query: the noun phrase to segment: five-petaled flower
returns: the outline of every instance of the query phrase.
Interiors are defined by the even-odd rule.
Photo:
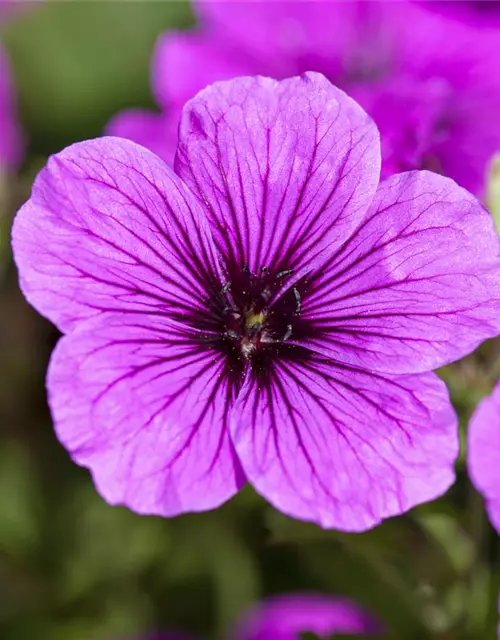
[[[76,462],[90,468],[99,491],[111,504],[124,504],[139,512],[167,516],[217,507],[236,493],[247,480],[277,508],[292,516],[348,531],[363,530],[445,492],[454,479],[453,464],[458,451],[456,420],[445,386],[430,370],[461,357],[500,329],[500,246],[489,215],[475,199],[449,179],[427,172],[408,172],[379,183],[380,151],[377,126],[355,102],[317,73],[279,81],[254,76],[214,84],[185,105],[174,172],[152,152],[120,138],[106,138],[76,144],[53,157],[34,183],[32,197],[16,216],[12,243],[26,299],[65,333],[54,352],[48,374],[49,400],[58,436]]]
[[[199,0],[193,6],[199,17],[199,27],[189,33],[168,33],[159,40],[152,66],[152,90],[161,109],[160,115],[141,110],[124,111],[108,125],[108,133],[128,138],[147,146],[172,164],[177,144],[177,126],[183,103],[208,84],[236,76],[260,74],[282,78],[310,71],[319,71],[357,100],[375,120],[381,133],[383,165],[382,177],[406,170],[427,169],[449,176],[477,195],[483,196],[488,161],[500,148],[500,84],[496,66],[500,51],[500,29],[487,26],[492,21],[478,22],[472,12],[461,11],[452,6],[466,2],[437,4],[450,5],[449,10],[434,10],[434,0],[427,9],[417,3],[358,0],[318,2],[278,1],[274,2]]]

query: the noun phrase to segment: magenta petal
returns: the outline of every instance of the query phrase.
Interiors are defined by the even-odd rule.
[[[221,251],[236,264],[246,263],[255,273],[262,267],[277,267],[306,271],[318,262],[319,257],[341,243],[361,220],[374,195],[379,178],[380,151],[377,128],[358,105],[319,74],[310,73],[279,82],[266,78],[241,78],[213,85],[200,93],[185,106],[179,132],[180,139],[175,169],[206,205],[215,239]]]
[[[224,360],[206,348],[198,333],[161,317],[143,315],[139,317],[103,314],[99,317],[82,323],[70,334],[61,339],[52,357],[47,382],[50,405],[58,437],[77,463],[90,469],[99,492],[110,504],[122,504],[140,513],[170,516],[185,512],[215,508],[236,493],[245,480],[234,453],[227,427],[229,406],[232,400],[232,389],[227,383]]]
[[[442,138],[448,141],[448,136],[438,133],[442,127],[443,114],[449,110],[450,104],[456,99],[448,82],[440,78],[433,78],[416,82],[414,78],[406,77],[391,78],[371,84],[359,84],[350,88],[350,93],[374,119],[380,131],[382,148],[382,178],[405,171],[427,168],[448,175],[448,163],[443,163],[441,149],[443,145]],[[459,143],[461,137],[452,136],[448,143],[449,147]],[[483,172],[483,164],[478,171]],[[463,172],[469,171],[469,166]]]
[[[152,82],[153,92],[159,105],[168,110],[174,105],[181,106],[199,91],[215,81],[224,80],[243,75],[250,75],[257,72],[256,66],[251,59],[242,54],[237,49],[228,54],[227,42],[221,42],[197,32],[190,33],[170,33],[160,38],[156,46],[152,64]]]
[[[229,56],[245,55],[257,64],[259,73],[281,78],[309,71],[320,71],[333,81],[340,76],[348,56],[347,47],[360,40],[366,42],[366,30],[360,28],[360,17],[364,14],[366,2],[304,1],[282,1],[260,2],[242,0],[223,2],[216,0],[197,0],[195,6],[205,29],[206,39],[223,43]],[[370,18],[377,20],[378,12],[374,13],[370,5]],[[375,46],[371,55],[375,57],[379,50]]]
[[[422,96],[428,93],[426,87],[429,83],[440,83],[448,96],[441,109],[441,116],[428,139],[431,146],[430,161],[418,167],[432,169],[449,176],[481,198],[484,194],[487,167],[492,155],[500,149],[500,131],[495,114],[500,111],[500,85],[496,62],[500,53],[500,31],[494,27],[492,16],[487,20],[491,29],[486,28],[486,21],[482,24],[464,24],[407,3],[400,3],[402,9],[399,21],[405,35],[399,63],[402,71],[413,83],[416,91],[422,89],[420,96],[416,95],[417,102],[422,102]],[[380,129],[382,138],[388,129],[381,125]],[[432,97],[428,94],[425,102],[430,103]],[[465,8],[468,2],[456,2]],[[495,4],[481,0],[482,5]],[[455,2],[444,2],[451,7]],[[371,113],[377,122],[377,114]]]
[[[491,522],[500,534],[500,381],[490,396],[481,401],[475,411],[470,421],[468,434],[467,453],[468,469],[472,482],[485,499],[488,512]]]
[[[24,11],[31,10],[39,7],[41,0],[0,0],[0,23],[3,24],[8,19],[16,17],[19,14]]]
[[[21,160],[23,146],[21,133],[16,118],[16,110],[13,89],[7,59],[1,47],[0,50],[0,168],[5,167],[11,169],[15,169]]]
[[[357,634],[379,635],[380,627],[377,621],[358,606],[346,599],[318,594],[292,594],[271,598],[257,605],[241,621],[234,635],[234,640],[299,640],[299,633],[310,632],[322,638],[337,634]]]
[[[293,517],[315,522],[326,528],[360,531],[373,527],[385,518],[403,513],[414,506],[433,499],[444,493],[454,481],[454,462],[458,453],[457,419],[450,403],[445,385],[434,374],[388,377],[348,368],[325,358],[311,356],[302,362],[281,360],[269,373],[266,384],[258,384],[252,376],[248,378],[232,411],[231,427],[236,450],[251,484],[278,509]]]
[[[477,200],[450,180],[427,172],[413,172],[395,176],[382,183],[363,223],[313,280],[312,293],[303,304],[303,314],[322,331],[307,344],[339,362],[389,373],[415,373],[428,371],[455,360],[470,352],[483,341],[498,334],[500,330],[500,245],[491,218]]]
[[[73,145],[51,158],[36,180],[31,198],[18,213],[13,228],[13,247],[22,289],[29,302],[63,331],[67,331],[79,320],[107,311],[143,312],[159,310],[175,318],[185,310],[199,309],[205,314],[207,290],[212,289],[206,280],[217,271],[211,240],[200,205],[185,186],[161,160],[149,151],[129,141],[116,138],[103,138]]]
[[[177,146],[177,134],[179,114],[172,114],[167,118],[162,114],[158,114],[144,110],[137,109],[124,111],[115,116],[108,124],[106,128],[106,135],[119,137],[128,139],[150,149],[172,167]]]

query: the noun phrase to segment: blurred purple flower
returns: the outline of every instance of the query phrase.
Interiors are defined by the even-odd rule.
[[[9,62],[6,54],[0,44],[0,174],[5,167],[9,170],[16,169],[21,162],[24,149],[22,133],[17,118],[17,109]],[[19,2],[0,0],[0,26],[8,18],[17,13],[20,9],[24,10],[29,7],[34,6],[32,2]]]
[[[476,489],[483,495],[487,512],[491,523],[500,535],[500,379],[490,395],[482,400],[474,411],[469,424],[467,447],[467,460],[469,475]],[[500,622],[498,628],[498,636],[500,640]],[[500,611],[500,597],[498,606]]]
[[[242,78],[210,86],[184,107],[174,172],[154,154],[126,140],[107,138],[77,144],[54,156],[36,180],[31,198],[18,214],[13,228],[13,245],[24,295],[65,333],[53,355],[48,376],[49,400],[58,435],[76,462],[90,468],[99,491],[111,504],[124,504],[138,512],[168,516],[218,507],[236,493],[247,480],[276,507],[291,516],[344,530],[361,531],[445,492],[454,479],[453,465],[458,451],[456,420],[444,383],[429,371],[465,355],[485,339],[500,332],[500,245],[489,215],[473,197],[450,180],[425,171],[396,175],[379,185],[380,150],[377,128],[360,107],[321,75],[312,73],[279,82],[263,78]]]
[[[292,594],[271,598],[259,604],[241,620],[232,636],[233,640],[299,640],[299,634],[306,632],[314,633],[318,638],[328,638],[339,633],[345,635],[379,635],[383,628],[373,617],[362,610],[355,604],[345,599],[315,594]]]
[[[500,30],[491,31],[458,22],[409,2],[228,2],[201,0],[193,5],[200,18],[200,27],[190,33],[169,33],[159,41],[153,63],[152,76],[153,91],[163,114],[154,116],[144,111],[124,112],[109,124],[107,133],[130,138],[150,148],[172,165],[177,142],[177,124],[183,103],[211,82],[240,75],[260,74],[281,78],[312,70],[319,71],[358,100],[377,122],[382,135],[383,177],[406,170],[427,168],[451,177],[479,196],[483,193],[487,164],[494,152],[500,150],[500,78],[495,69],[500,50]]]
[[[375,618],[347,599],[310,593],[303,594],[299,593],[272,597],[258,604],[239,621],[229,637],[233,640],[299,640],[299,634],[306,632],[314,633],[318,638],[328,638],[339,633],[345,635],[363,635],[378,636],[382,631],[382,627]],[[171,632],[160,632],[143,636],[137,640],[188,640],[186,636]]]
[[[468,468],[471,479],[477,489],[485,498],[486,506],[491,522],[500,534],[500,380],[493,391],[491,395],[481,401],[475,411],[470,421],[468,435]]]
[[[483,28],[498,28],[500,25],[500,0],[413,0],[430,10],[440,12],[450,17],[471,23]]]
[[[37,0],[30,1],[31,0],[0,0],[0,20],[14,16],[20,12],[24,12],[25,10],[33,8],[37,4]],[[43,0],[38,0],[40,2]]]
[[[8,62],[5,54],[0,46],[0,168],[15,169],[21,161],[23,147],[20,129],[16,117],[16,107]]]

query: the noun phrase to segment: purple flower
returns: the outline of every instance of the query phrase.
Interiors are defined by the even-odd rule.
[[[0,173],[2,168],[15,169],[21,160],[22,150],[22,144],[20,130],[16,117],[16,111],[14,97],[9,68],[6,56],[0,46]]]
[[[33,9],[43,0],[0,0],[0,18],[4,19],[4,15],[9,17],[13,14]]]
[[[475,411],[470,421],[468,433],[468,468],[471,479],[477,489],[484,496],[489,517],[493,525],[500,534],[500,381],[494,389],[491,395],[481,401]]]
[[[192,640],[192,638],[186,635],[179,632],[173,632],[171,631],[167,632],[157,632],[149,633],[146,635],[141,635],[140,637],[130,638],[126,640]]]
[[[465,21],[474,23],[483,28],[496,27],[500,26],[500,0],[420,0],[419,3],[428,9],[443,13],[448,16]]]
[[[4,169],[11,170],[17,169],[22,160],[24,151],[24,139],[17,118],[17,108],[8,59],[0,44],[0,180]],[[28,10],[32,10],[42,2],[42,0],[0,0],[0,26],[7,20],[16,18],[20,14]]]
[[[299,634],[306,632],[314,633],[318,638],[328,638],[339,633],[345,635],[379,635],[382,629],[380,625],[374,618],[363,611],[355,604],[345,599],[315,594],[293,594],[271,598],[258,605],[243,618],[237,627],[233,636],[233,640],[299,640]]]
[[[454,479],[453,464],[458,451],[456,418],[444,385],[430,370],[463,356],[500,329],[500,245],[489,215],[473,197],[449,179],[427,172],[408,172],[379,183],[380,153],[377,128],[359,106],[318,73],[279,81],[258,77],[217,83],[198,94],[183,110],[175,172],[154,154],[124,139],[106,138],[77,144],[54,156],[36,180],[31,198],[18,214],[13,228],[13,247],[26,299],[67,334],[57,345],[48,374],[49,400],[58,436],[77,463],[90,468],[99,491],[111,504],[124,504],[138,512],[167,516],[214,508],[232,497],[247,480],[277,508],[292,516],[342,530],[361,531],[445,492]]]
[[[378,636],[383,628],[375,618],[347,599],[310,593],[302,594],[301,593],[273,597],[257,605],[240,620],[230,635],[231,640],[299,640],[299,633],[312,632],[319,638],[326,638],[338,634]],[[174,633],[161,632],[144,637],[140,640],[188,640],[185,636]]]
[[[200,27],[190,33],[169,33],[159,41],[153,63],[152,78],[153,92],[163,113],[152,114],[139,110],[121,114],[109,124],[108,133],[130,138],[150,148],[172,165],[177,143],[177,124],[183,104],[199,90],[215,81],[241,75],[261,74],[281,78],[312,70],[319,71],[358,100],[377,122],[382,138],[383,176],[407,170],[427,168],[449,176],[476,194],[482,195],[488,161],[500,147],[500,79],[495,66],[500,52],[500,30],[489,30],[458,22],[409,2],[274,2],[262,3],[201,0],[193,5],[200,18]]]
[[[481,401],[474,412],[469,423],[467,447],[467,463],[470,478],[477,490],[484,496],[486,508],[490,521],[500,535],[500,381],[498,381],[491,395]],[[498,636],[500,640],[500,622],[498,628]],[[500,598],[499,600],[499,613],[500,611]]]

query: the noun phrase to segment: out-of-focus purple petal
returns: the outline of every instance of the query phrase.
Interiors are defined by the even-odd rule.
[[[341,365],[328,358],[310,355],[301,362],[282,359],[273,366],[264,382],[248,377],[232,411],[231,427],[236,450],[251,484],[278,509],[293,517],[314,522],[324,527],[354,532],[369,529],[385,518],[400,514],[417,505],[441,496],[454,481],[454,462],[458,454],[457,421],[444,384],[433,374],[389,377],[361,371]]]
[[[500,104],[500,84],[494,68],[500,52],[500,28],[488,28],[490,20],[474,21],[474,2],[423,3],[450,5],[451,11],[433,11],[414,2],[377,2],[353,0],[349,2],[226,2],[203,0],[196,3],[201,25],[194,33],[167,35],[159,41],[153,69],[153,86],[159,101],[167,110],[167,117],[176,120],[180,108],[195,92],[214,81],[240,75],[259,74],[280,79],[308,71],[319,71],[362,103],[379,125],[383,142],[383,171],[386,176],[402,170],[427,168],[449,176],[479,196],[483,196],[486,170],[491,155],[500,149],[500,126],[496,125]],[[468,7],[463,13],[470,16],[470,20],[455,20],[453,5]]]
[[[374,618],[354,603],[344,598],[306,593],[304,594],[293,594],[273,597],[257,605],[245,615],[237,627],[233,636],[234,640],[298,640],[300,633],[309,632],[315,633],[319,637],[328,637],[339,633],[353,635],[363,634],[378,635],[381,631],[381,626]]]
[[[152,65],[152,88],[158,104],[169,110],[174,106],[178,108],[208,85],[216,81],[230,79],[236,76],[257,74],[259,70],[252,57],[248,57],[237,50],[229,54],[226,43],[210,39],[196,32],[180,33],[169,33],[159,39],[154,53]],[[169,117],[179,119],[179,109]]]
[[[446,16],[483,28],[500,27],[500,2],[497,0],[412,0],[431,11],[435,11],[441,13]]]
[[[118,640],[195,640],[190,636],[179,632],[169,631],[161,631],[157,632],[151,632],[145,635],[123,638],[115,639]]]
[[[42,0],[0,0],[0,23],[3,23],[5,20],[29,9],[33,9],[41,4]]]
[[[397,78],[370,84],[357,84],[350,89],[352,95],[374,119],[381,133],[382,156],[383,160],[382,171],[383,178],[405,171],[428,168],[439,173],[447,173],[436,146],[442,136],[439,132],[442,118],[452,100],[452,93],[447,83],[435,78],[416,83],[411,78]]]
[[[380,10],[377,3],[352,1],[343,2],[278,1],[274,2],[197,0],[195,5],[204,29],[202,33],[209,40],[223,42],[229,54],[241,55],[246,54],[247,58],[259,66],[258,73],[281,78],[310,71],[316,71],[326,74],[333,81],[343,73],[350,58],[350,49],[353,42],[361,42],[366,39],[375,36],[382,47],[373,46],[372,59],[377,57],[383,49],[382,25],[379,19]],[[362,26],[366,17],[372,27],[369,34]]]
[[[9,169],[15,169],[19,164],[22,158],[23,146],[22,137],[19,125],[16,119],[16,108],[13,89],[8,62],[5,53],[0,46],[0,167],[6,167]]]
[[[428,371],[467,355],[481,342],[500,333],[500,245],[491,217],[475,198],[447,178],[423,171],[396,175],[381,184],[366,217],[356,231],[311,279],[311,292],[301,306],[303,317],[318,328],[318,336],[304,342],[304,346],[316,349],[335,360],[353,366],[390,373],[415,373]]]
[[[245,480],[231,443],[227,425],[233,390],[227,383],[225,360],[207,348],[200,334],[170,320],[167,315],[147,316],[104,315],[80,323],[76,329],[60,340],[51,360],[47,383],[50,405],[57,434],[75,462],[90,469],[99,492],[109,503],[126,505],[138,513],[170,516],[185,512],[215,508],[236,493]]]
[[[115,136],[131,140],[149,149],[164,160],[169,166],[173,166],[178,137],[177,133],[180,111],[176,117],[172,114],[167,117],[153,112],[137,109],[120,112],[107,125],[105,134],[109,136]]]
[[[500,149],[500,126],[495,125],[496,119],[495,115],[500,109],[500,83],[495,65],[500,53],[500,29],[477,28],[451,20],[407,4],[401,16],[406,19],[405,31],[407,36],[400,53],[400,76],[407,78],[425,94],[429,87],[439,83],[441,87],[434,100],[437,108],[441,103],[441,116],[435,122],[434,130],[428,135],[431,152],[425,159],[424,167],[430,168],[453,178],[460,184],[481,197],[484,193],[487,165],[492,155]],[[380,126],[382,137],[390,127],[390,123],[381,119]],[[430,92],[426,99],[429,104],[432,100]],[[402,123],[403,118],[395,121]]]
[[[484,497],[491,522],[500,534],[500,381],[495,387],[491,395],[480,402],[470,421],[468,433],[467,452],[468,471],[474,485]]]
[[[324,254],[342,243],[362,218],[373,197],[379,178],[380,149],[377,129],[358,105],[319,74],[307,74],[279,82],[265,78],[240,78],[233,81],[217,83],[201,92],[184,107],[175,169],[205,204],[215,240],[222,254],[235,264],[247,264],[255,274],[263,267],[285,268],[304,272],[315,266]]]
[[[80,320],[106,311],[130,313],[162,311],[174,318],[186,309],[206,309],[205,299],[212,286],[208,280],[218,272],[210,235],[199,203],[174,173],[155,154],[129,141],[117,138],[103,138],[73,145],[51,158],[36,180],[31,198],[18,213],[13,228],[13,247],[23,292],[32,305],[65,332]]]

